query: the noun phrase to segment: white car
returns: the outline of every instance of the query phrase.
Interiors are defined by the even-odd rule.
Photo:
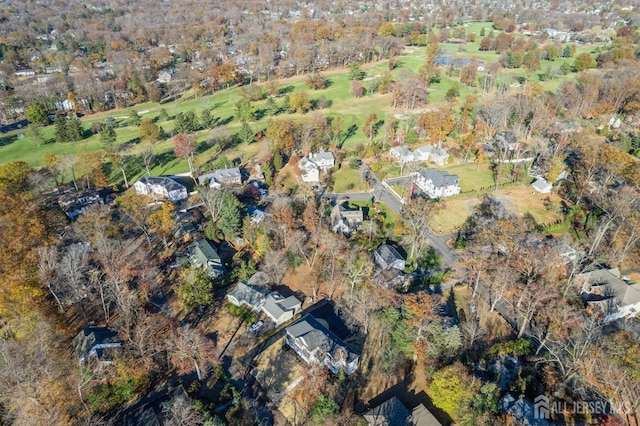
[[[264,322],[261,320],[253,324],[249,327],[249,331],[252,332],[256,332],[259,328],[263,326]]]

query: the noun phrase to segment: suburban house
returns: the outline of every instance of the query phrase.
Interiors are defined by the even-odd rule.
[[[102,370],[103,366],[111,364],[117,352],[121,350],[122,346],[122,342],[117,338],[117,332],[104,327],[89,326],[80,331],[73,340],[74,350],[80,366],[89,363],[93,363],[96,371]]]
[[[210,173],[204,174],[198,177],[198,183],[201,185],[209,185],[210,187],[217,188],[221,187],[223,185],[232,185],[236,184],[238,185],[242,184],[242,176],[240,168],[236,167],[235,168],[223,169],[219,169],[214,171]]]
[[[459,178],[457,175],[451,175],[447,172],[431,168],[429,169],[424,169],[419,172],[415,173],[415,182],[418,188],[425,192],[430,198],[438,198],[456,195],[460,193]]]
[[[375,262],[381,269],[386,270],[395,269],[401,271],[405,270],[405,260],[399,252],[392,246],[388,244],[381,244],[374,252],[374,258]]]
[[[608,270],[603,269],[581,274],[576,277],[576,284],[579,288],[582,299],[588,306],[600,308],[605,316],[605,322],[609,322],[622,318],[631,318],[640,315],[640,283],[629,284],[627,280],[622,277],[618,268]]]
[[[423,404],[416,406],[413,410],[409,410],[396,395],[381,404],[373,408],[362,416],[367,420],[369,426],[441,426],[441,424]]]
[[[552,188],[552,184],[547,181],[544,177],[538,177],[536,181],[531,184],[532,188],[533,188],[537,191],[543,194],[547,194],[551,192]]]
[[[263,287],[243,282],[239,282],[233,290],[227,294],[227,298],[230,303],[236,306],[245,306],[251,310],[259,312],[264,304],[269,291]]]
[[[149,195],[160,195],[166,197],[172,202],[176,202],[187,198],[188,196],[187,190],[185,186],[167,177],[144,176],[134,183],[134,188],[138,194]]]
[[[111,202],[115,197],[111,188],[104,188],[102,189],[93,189],[81,191],[72,191],[61,195],[58,199],[58,203],[68,217],[72,220],[76,218],[83,213],[86,207],[92,204],[106,204]]]
[[[449,159],[449,153],[444,149],[440,147],[436,147],[438,148],[434,148],[430,155],[429,161],[436,164],[440,165],[444,165],[448,163]]]
[[[325,171],[334,167],[335,165],[335,158],[331,152],[320,151],[320,152],[316,154],[312,153],[309,154],[309,160],[313,162],[319,169]]]
[[[545,426],[549,425],[549,422],[538,415],[537,409],[537,405],[523,397],[518,398],[517,401],[509,392],[502,397],[500,404],[500,408],[501,412],[516,419],[519,424],[527,426]]]
[[[224,274],[225,270],[222,264],[220,257],[209,241],[205,239],[197,239],[188,248],[189,261],[195,268],[205,269],[211,278],[216,278]]]
[[[36,75],[35,71],[31,68],[19,68],[18,70],[17,68],[15,75],[19,77],[29,77],[34,76]]]
[[[348,236],[357,231],[360,226],[363,222],[363,210],[359,207],[350,207],[347,201],[340,203],[338,203],[332,208],[330,217],[332,230],[336,233],[342,234]]]
[[[359,355],[354,352],[339,338],[331,331],[325,321],[317,319],[311,315],[307,314],[297,322],[286,328],[286,343],[306,362],[310,364],[318,364],[326,367],[337,375],[342,368],[346,375],[352,374],[358,367]]]
[[[413,154],[415,161],[429,161],[430,157],[434,150],[433,146],[429,145],[424,145],[426,146],[419,147],[414,150]]]
[[[332,153],[322,151],[316,154],[311,153],[308,157],[302,157],[298,163],[298,168],[300,169],[302,178],[304,182],[312,183],[319,181],[319,170],[325,171],[334,167],[335,163],[335,159]]]
[[[502,130],[496,132],[494,136],[496,146],[503,152],[510,151],[515,151],[519,149],[520,145],[514,132],[507,130]]]
[[[261,222],[265,219],[266,215],[265,211],[262,210],[255,207],[248,207],[247,210],[247,214],[251,219],[252,223],[257,224]]]
[[[278,326],[291,319],[298,313],[301,311],[302,302],[298,300],[295,296],[291,296],[284,298],[279,292],[275,291],[267,295],[264,303],[261,308],[264,313]]]
[[[301,172],[301,176],[303,181],[309,183],[319,182],[319,169],[315,163],[310,160],[306,157],[302,157],[298,163],[298,167]]]
[[[164,70],[159,72],[158,77],[156,81],[160,83],[167,83],[171,81],[175,72],[175,70]]]
[[[396,146],[391,148],[389,152],[400,164],[404,164],[412,162],[416,160],[414,153],[404,146]]]

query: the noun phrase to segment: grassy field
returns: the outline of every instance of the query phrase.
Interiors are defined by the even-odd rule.
[[[362,177],[357,169],[353,169],[347,165],[343,165],[342,167],[334,172],[334,192],[338,193],[351,192],[365,192],[369,190],[369,185]]]
[[[235,134],[241,126],[235,118],[235,102],[241,98],[241,88],[235,87],[198,98],[187,92],[183,98],[162,104],[146,103],[127,109],[113,110],[81,118],[86,130],[95,122],[102,122],[108,117],[114,117],[120,126],[116,131],[118,145],[126,144],[132,157],[139,155],[142,150],[138,137],[138,128],[129,123],[129,113],[132,108],[143,118],[151,118],[168,133],[174,128],[174,116],[181,112],[194,111],[198,116],[203,109],[211,109],[213,115],[226,125],[229,134]],[[354,98],[349,91],[350,83],[347,70],[343,68],[322,73],[331,82],[327,88],[315,91],[309,90],[305,84],[305,75],[278,81],[281,92],[290,93],[297,90],[306,90],[314,101],[323,96],[329,106],[320,112],[328,116],[339,116],[344,120],[344,130],[353,129],[345,135],[343,147],[348,148],[369,141],[360,128],[369,113],[376,113],[380,121],[405,110],[393,110],[390,94],[367,94],[360,98]],[[24,134],[24,129],[5,134],[0,139],[0,162],[22,160],[35,167],[43,166],[46,153],[63,155],[102,150],[98,135],[92,135],[81,141],[66,144],[52,143],[37,146],[27,135],[18,140],[18,134]],[[479,34],[483,26],[489,34],[492,25],[488,22],[465,23],[467,33],[476,32],[476,41],[462,44],[441,43],[441,49],[450,52],[457,57],[476,58],[485,62],[498,61],[499,55],[494,52],[480,52],[478,48],[481,38]],[[158,158],[152,174],[171,174],[189,171],[185,161],[174,157],[171,139],[166,139],[153,144],[153,150]],[[446,104],[444,97],[448,89],[455,85],[460,88],[460,99],[469,93],[481,94],[478,87],[468,87],[457,82],[457,77],[447,77],[446,67],[441,67],[441,81],[430,86],[429,103],[434,107]],[[395,78],[414,72],[424,63],[424,47],[408,47],[399,59],[399,66],[391,72]],[[261,144],[241,144],[224,153],[228,158],[247,161],[264,152]],[[539,72],[528,75],[524,69],[512,70],[503,69],[499,74],[499,79],[511,85],[519,77],[528,77],[529,81],[539,81]],[[363,86],[368,88],[368,81],[381,75],[388,69],[387,60],[362,66],[366,74]],[[196,163],[199,167],[208,162],[216,152],[214,148],[208,148],[199,153]],[[562,81],[573,78],[571,74],[541,83],[546,90],[555,90]],[[131,159],[128,169],[133,179],[142,174],[142,162]],[[560,58],[554,62],[540,61],[543,71],[549,66],[558,69],[563,62],[573,63],[573,59]],[[195,135],[198,142],[210,141],[217,130],[202,130]],[[249,124],[256,133],[267,128],[269,116]],[[50,141],[55,138],[53,125],[42,129],[43,136]],[[578,46],[577,54],[585,51],[594,52],[601,44]],[[393,177],[398,171],[391,164],[382,174]],[[297,122],[307,117],[299,114],[282,114]],[[253,102],[256,110],[264,110],[267,100]],[[476,173],[473,177],[487,184],[486,173]],[[470,182],[460,171],[463,191],[469,188],[465,182]],[[160,119],[162,109],[166,110],[169,120]],[[119,179],[119,175],[113,172],[112,179]],[[281,104],[283,98],[277,98],[276,103]],[[352,177],[346,175],[347,185]]]
[[[540,194],[527,185],[516,185],[490,193],[499,200],[510,210],[518,215],[531,214],[538,225],[553,223],[562,218],[558,213],[548,210],[545,206],[545,198],[549,197],[551,201],[559,202],[560,198],[555,194]],[[474,195],[463,195],[445,199],[445,208],[433,216],[432,227],[437,234],[445,234],[457,232],[474,210],[474,208],[481,200]],[[558,228],[557,232],[562,231]]]

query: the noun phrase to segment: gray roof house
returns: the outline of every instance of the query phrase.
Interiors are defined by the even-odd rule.
[[[374,259],[377,265],[384,270],[396,269],[402,272],[405,268],[405,260],[396,249],[392,246],[388,244],[381,244],[374,252]]]
[[[579,288],[582,299],[589,305],[599,307],[603,312],[605,316],[605,322],[609,322],[622,318],[631,318],[640,315],[640,283],[630,284],[623,280],[618,268],[608,270],[603,269],[581,274],[576,277],[576,284]]]
[[[348,375],[352,374],[358,367],[359,356],[331,331],[324,320],[319,320],[309,314],[307,314],[297,322],[286,328],[286,343],[306,362],[310,364],[317,364],[328,367],[330,371],[336,374],[342,369]]]
[[[435,148],[434,148],[430,155],[429,161],[436,164],[440,165],[444,165],[448,163],[449,158],[449,154],[445,149],[439,147]]]
[[[533,182],[531,186],[537,191],[541,193],[546,194],[550,193],[552,189],[552,184],[547,181],[544,177],[540,177],[534,182]]]
[[[310,161],[311,161],[321,170],[325,171],[328,169],[333,168],[335,164],[335,160],[334,156],[331,152],[321,151],[315,154],[311,152],[308,157]]]
[[[457,175],[451,175],[447,172],[432,168],[428,169],[424,169],[414,174],[415,178],[415,184],[431,198],[438,198],[456,195],[460,193],[459,178]]]
[[[166,197],[172,202],[176,202],[187,198],[188,196],[187,190],[185,186],[167,177],[144,176],[134,183],[134,188],[138,194],[149,195],[160,195]]]
[[[225,271],[219,255],[210,243],[205,239],[197,239],[188,247],[189,261],[190,263],[197,268],[205,269],[211,278],[216,278],[222,275]]]
[[[423,404],[419,404],[418,406],[414,408],[408,420],[408,424],[414,426],[443,426],[437,419]]]
[[[96,370],[102,370],[102,367],[112,363],[116,351],[121,350],[122,344],[117,336],[117,332],[104,327],[89,326],[80,331],[73,340],[74,351],[80,365],[87,363],[95,363]]]
[[[278,326],[291,319],[300,312],[301,308],[302,302],[294,296],[290,296],[285,299],[279,292],[275,291],[267,295],[264,303],[261,308],[264,313]]]
[[[416,161],[427,161],[429,160],[431,155],[434,151],[434,150],[433,146],[429,145],[424,145],[426,146],[419,147],[414,150],[413,154]]]
[[[360,207],[354,208],[349,207],[348,202],[341,203],[338,203],[332,208],[330,217],[332,230],[336,233],[342,234],[348,236],[357,231],[364,219],[363,215],[363,211]]]
[[[373,408],[362,416],[367,420],[369,426],[406,426],[408,417],[410,416],[410,412],[406,406],[395,396]]]
[[[266,297],[269,292],[268,290],[262,287],[243,282],[239,282],[233,290],[227,294],[227,298],[230,303],[237,306],[245,306],[254,311],[260,311],[265,302]]]
[[[362,416],[367,420],[369,426],[443,426],[424,405],[420,404],[410,411],[398,398],[394,396],[381,404],[373,408]]]
[[[210,187],[217,188],[221,187],[223,185],[232,185],[236,184],[238,185],[242,183],[242,176],[240,168],[236,167],[235,168],[223,169],[218,169],[212,172],[202,175],[198,177],[198,183],[201,185],[209,185]]]
[[[400,164],[404,164],[409,163],[415,161],[414,153],[410,150],[404,146],[395,146],[390,149],[389,152]]]

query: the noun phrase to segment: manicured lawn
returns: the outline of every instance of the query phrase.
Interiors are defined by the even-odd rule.
[[[407,114],[403,109],[392,109],[391,94],[367,93],[370,81],[382,75],[388,68],[388,62],[384,60],[377,63],[362,65],[366,77],[362,83],[367,92],[362,98],[354,98],[350,92],[350,82],[347,69],[343,68],[322,73],[331,82],[327,88],[315,91],[305,86],[306,76],[300,76],[279,80],[279,87],[283,92],[290,93],[297,90],[305,90],[314,102],[323,96],[329,107],[318,111],[324,115],[342,118],[344,125],[342,147],[347,148],[370,142],[362,132],[362,124],[370,113],[375,113],[381,125],[394,114]],[[182,97],[167,103],[146,103],[129,108],[99,113],[81,118],[84,128],[88,129],[94,122],[102,122],[108,117],[113,117],[121,127],[116,128],[116,145],[127,144],[128,154],[132,156],[128,169],[133,177],[141,175],[143,168],[140,161],[136,160],[143,148],[139,141],[138,128],[130,123],[129,112],[134,109],[143,118],[151,118],[167,132],[171,132],[175,124],[174,117],[181,112],[193,111],[199,117],[203,109],[210,109],[213,116],[225,125],[229,134],[233,135],[239,131],[240,123],[235,118],[235,104],[241,97],[242,88],[234,87],[205,96],[196,97],[190,91]],[[82,141],[64,144],[52,143],[36,146],[25,133],[25,129],[0,136],[0,162],[23,160],[35,167],[43,166],[46,153],[63,155],[97,151],[103,148],[98,135],[92,135]],[[487,36],[491,31],[491,22],[472,22],[465,25],[467,33],[476,32],[476,41],[462,44],[442,43],[439,47],[457,57],[475,58],[487,62],[499,61],[499,55],[494,52],[480,52],[478,48],[482,38],[479,34],[484,26]],[[446,67],[441,67],[441,80],[429,87],[429,108],[450,106],[444,98],[448,89],[456,85],[460,91],[459,101],[471,92],[483,96],[478,87],[468,87],[458,82],[458,76],[448,77]],[[186,172],[188,168],[184,160],[175,158],[172,152],[173,144],[169,138],[154,144],[153,149],[158,161],[153,167],[152,174],[168,174]],[[391,73],[396,80],[409,73],[415,73],[424,63],[425,47],[408,46],[398,61],[398,65]],[[501,69],[497,78],[509,86],[517,81],[517,77],[527,77],[529,81],[539,81],[539,74],[548,68],[558,68],[564,63],[573,64],[573,58],[560,58],[554,62],[541,61],[542,70],[528,75],[525,69],[511,70]],[[451,169],[452,173],[459,173],[463,191],[492,184],[492,177],[482,168],[476,171]],[[260,144],[240,144],[223,153],[226,157],[246,162],[269,153]],[[199,153],[196,163],[199,167],[212,160],[218,153],[217,148],[209,148]],[[545,90],[556,90],[561,82],[574,78],[575,74],[568,74],[541,83]],[[249,123],[255,132],[266,129],[271,118],[263,115],[258,121]],[[198,143],[212,140],[212,133],[219,130],[203,130],[194,134]],[[337,189],[346,189],[347,184],[354,183],[354,177],[344,170],[345,177],[336,182]],[[381,172],[382,177],[398,176],[399,168],[394,165],[387,165]],[[578,45],[576,54],[584,52],[594,53],[601,45]],[[309,115],[283,113],[279,116],[296,121],[306,120]],[[43,137],[52,141],[55,137],[53,125],[42,129]],[[254,102],[255,111],[264,111],[267,100]],[[161,121],[160,116],[164,108],[170,119]],[[121,178],[115,170],[110,174],[114,182]],[[285,97],[275,97],[276,104],[282,105]],[[19,132],[26,135],[20,140],[16,139]],[[514,86],[513,90],[522,90]]]
[[[559,204],[560,198],[555,194],[540,194],[527,185],[517,185],[487,193],[497,198],[510,210],[518,215],[531,214],[538,225],[552,223],[562,218],[557,212],[547,210],[545,206],[545,197]],[[481,200],[473,195],[461,195],[445,199],[445,208],[435,215],[432,222],[432,227],[437,234],[444,234],[456,232]]]
[[[343,165],[342,167],[334,172],[334,192],[338,193],[351,192],[364,192],[369,190],[369,186],[367,182],[363,180],[362,176],[357,169],[353,169],[347,165]]]

